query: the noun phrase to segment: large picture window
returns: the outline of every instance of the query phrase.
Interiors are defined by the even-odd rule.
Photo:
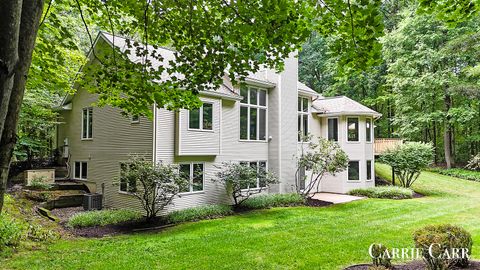
[[[253,87],[241,87],[241,95],[243,98],[241,102],[240,109],[240,140],[255,140],[266,141],[267,113],[267,94],[266,90]]]
[[[82,112],[82,139],[92,139],[93,135],[93,127],[92,123],[93,117],[93,108],[89,107],[90,108],[84,108]]]
[[[359,161],[349,161],[348,168],[348,180],[351,181],[359,181],[360,179],[360,172]]]
[[[209,103],[204,103],[200,108],[191,110],[189,112],[189,128],[191,129],[206,130],[212,130],[213,128],[213,104]]]
[[[328,121],[328,140],[333,141],[338,141],[338,118],[330,118],[326,121]]]
[[[371,142],[372,140],[372,122],[371,118],[366,118],[366,140],[367,142]]]
[[[88,167],[87,162],[76,161],[74,164],[74,179],[87,180]]]
[[[179,168],[180,174],[181,177],[188,180],[189,184],[185,189],[181,190],[182,193],[195,192],[199,191],[203,191],[204,187],[204,164],[202,163],[189,163],[185,164],[180,164]]]
[[[348,117],[347,120],[347,140],[350,141],[359,141],[359,132],[358,128],[359,124],[359,119],[354,117]]]
[[[298,116],[298,141],[300,142],[304,140],[308,134],[308,125],[309,107],[309,103],[308,98],[300,97],[298,97],[297,118]]]
[[[265,161],[243,161],[239,163],[241,164],[248,165],[257,171],[257,173],[258,177],[255,185],[253,186],[245,186],[241,188],[243,189],[262,188],[266,187],[265,178],[265,174],[267,171],[267,162]]]

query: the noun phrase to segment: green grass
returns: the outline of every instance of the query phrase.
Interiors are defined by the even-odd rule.
[[[81,212],[74,215],[68,220],[67,226],[75,228],[86,227],[98,226],[102,226],[116,224],[140,219],[143,216],[140,212],[123,209],[118,210],[101,210],[97,211]]]
[[[474,243],[472,256],[476,259],[480,258],[480,183],[451,177],[425,171],[413,186],[415,190],[428,196],[422,198],[407,200],[368,199],[323,208],[301,207],[275,208],[255,211],[223,218],[183,224],[160,232],[136,234],[94,239],[62,240],[41,250],[30,252],[22,252],[5,261],[0,261],[1,268],[14,269],[279,269],[338,269],[351,264],[369,262],[368,248],[371,243],[382,243],[390,247],[413,247],[412,232],[428,224],[450,223],[462,226],[472,234]],[[377,164],[377,173],[388,178],[391,171],[386,165]]]
[[[351,190],[348,194],[356,196],[363,196],[371,198],[375,198],[396,199],[409,199],[413,197],[413,192],[411,189],[395,186],[379,186],[375,187],[358,189]]]
[[[480,171],[475,171],[459,168],[446,169],[442,168],[430,168],[429,171],[436,172],[441,174],[460,178],[475,181],[479,181],[480,183]]]

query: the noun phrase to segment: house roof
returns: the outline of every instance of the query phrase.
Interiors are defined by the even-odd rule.
[[[319,93],[315,91],[303,83],[299,81],[298,80],[297,85],[298,91],[299,93],[304,95],[311,96],[322,97]]]
[[[339,96],[337,97],[332,97],[322,98],[315,100],[312,104],[313,109],[313,113],[316,113],[320,116],[328,116],[351,115],[369,115],[380,118],[381,114],[345,96]]]

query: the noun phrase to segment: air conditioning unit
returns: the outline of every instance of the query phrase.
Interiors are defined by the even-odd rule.
[[[101,210],[102,208],[102,194],[96,193],[88,193],[84,195],[83,200],[83,206],[84,210],[88,211],[93,210]]]

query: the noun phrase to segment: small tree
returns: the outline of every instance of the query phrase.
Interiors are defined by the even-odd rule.
[[[321,181],[326,174],[334,174],[345,170],[348,165],[348,156],[340,147],[337,143],[323,138],[318,137],[318,143],[314,142],[310,135],[304,137],[303,141],[309,142],[303,145],[300,153],[297,157],[296,184],[296,189],[299,194],[306,198],[312,196],[312,192],[314,189],[318,190]],[[309,171],[309,176],[304,172]]]
[[[222,170],[216,173],[217,179],[212,180],[215,182],[220,182],[225,188],[227,193],[233,200],[235,206],[239,206],[252,195],[257,194],[267,189],[270,185],[278,183],[277,177],[272,173],[261,167],[255,168],[243,163],[223,163]]]
[[[403,187],[408,188],[416,181],[421,171],[429,166],[433,162],[434,154],[433,148],[430,143],[414,142],[408,142],[392,149],[388,150],[381,156],[380,161],[389,165],[393,168],[395,175],[397,175],[400,182]]]
[[[138,199],[146,213],[147,220],[150,220],[157,216],[158,212],[171,203],[175,196],[183,189],[188,186],[188,180],[180,177],[177,166],[159,163],[159,165],[140,157],[132,157],[128,162],[121,166],[121,173],[119,179],[114,184],[125,186],[127,191]]]

